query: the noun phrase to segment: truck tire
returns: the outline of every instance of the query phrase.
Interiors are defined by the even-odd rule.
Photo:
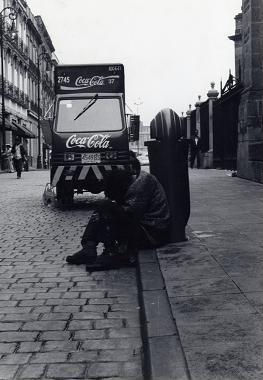
[[[71,188],[65,188],[63,185],[59,184],[56,186],[56,190],[58,206],[64,207],[66,206],[70,206],[73,204],[74,194],[74,190]]]

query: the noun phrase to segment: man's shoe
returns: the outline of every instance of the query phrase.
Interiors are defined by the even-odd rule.
[[[70,264],[78,265],[85,264],[91,264],[95,262],[97,256],[96,247],[91,247],[87,248],[84,248],[72,255],[66,257],[66,262]]]

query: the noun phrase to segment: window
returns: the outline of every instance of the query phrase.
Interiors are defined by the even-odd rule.
[[[24,92],[24,71],[21,65],[20,72],[20,90]]]
[[[57,131],[62,132],[71,132],[104,131],[114,131],[121,130],[123,126],[120,102],[120,98],[98,98],[97,101],[80,116],[75,121],[74,119],[79,115],[92,99],[92,98],[61,99],[58,104],[57,127]]]
[[[18,70],[17,61],[15,61],[14,66],[14,78],[13,82],[16,87],[18,87]]]
[[[7,78],[11,83],[12,81],[12,70],[11,57],[9,53],[7,56],[7,71],[6,69],[7,74]]]

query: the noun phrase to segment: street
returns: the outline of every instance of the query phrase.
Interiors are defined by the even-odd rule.
[[[92,209],[92,205],[98,196],[79,196],[73,208],[65,211],[42,205],[42,195],[45,185],[49,180],[49,171],[30,171],[22,173],[22,179],[17,181],[15,173],[0,175],[1,187],[0,203],[1,207],[0,220],[1,233],[0,252],[1,291],[0,298],[0,379],[86,379],[91,378],[142,379],[142,345],[139,318],[139,308],[137,296],[136,270],[132,268],[106,272],[87,273],[84,266],[71,266],[65,263],[65,257],[80,248],[80,238],[87,223]]]
[[[0,339],[0,380],[109,379],[133,380],[137,379],[170,380],[261,380],[263,372],[262,361],[263,344],[262,313],[262,259],[263,189],[261,184],[230,176],[229,172],[222,170],[194,170],[189,170],[191,199],[191,213],[187,229],[188,241],[180,243],[171,243],[157,250],[140,251],[138,283],[135,268],[87,273],[84,266],[70,266],[65,263],[65,257],[80,248],[80,238],[96,201],[101,195],[94,196],[89,194],[77,196],[73,208],[64,211],[42,203],[42,193],[49,176],[47,171],[22,172],[22,180],[17,180],[15,174],[0,174],[1,188],[0,204],[1,248]]]

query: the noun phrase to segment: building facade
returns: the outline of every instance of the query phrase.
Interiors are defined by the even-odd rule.
[[[220,97],[208,91],[208,100],[200,105],[194,111],[188,110],[188,130],[198,129],[198,110],[200,106],[200,130],[201,138],[204,142],[204,157],[211,160],[203,160],[203,167],[211,168],[211,167],[234,170],[239,177],[263,183],[263,0],[242,0],[242,12],[235,17],[235,34],[228,37],[235,43],[235,76],[229,73],[229,77],[224,87],[221,86]],[[209,100],[211,100],[211,107],[209,108]],[[188,137],[191,132],[187,132]]]
[[[238,125],[237,173],[241,177],[259,182],[263,182],[263,4],[262,0],[243,0],[242,5],[242,13],[236,16],[236,30],[235,35],[230,37],[234,42],[235,46],[236,76],[239,78],[243,86],[239,108]]]
[[[15,136],[20,136],[28,154],[29,165],[36,168],[38,163],[38,157],[41,158],[41,167],[43,163],[43,155],[45,152],[45,146],[42,133],[40,126],[40,120],[47,116],[54,99],[53,73],[54,67],[57,63],[54,57],[54,47],[41,17],[33,15],[26,1],[24,0],[0,0],[1,24],[1,40],[2,44],[1,49],[3,53],[3,72],[1,72],[1,85],[3,80],[5,85],[1,86],[2,108],[4,101],[5,129],[4,131],[2,122],[3,112],[1,112],[0,127],[0,136],[1,152],[4,148],[3,143],[12,145],[14,141]],[[11,20],[9,16],[13,8],[15,11],[15,19]],[[3,170],[3,159],[1,165]]]

